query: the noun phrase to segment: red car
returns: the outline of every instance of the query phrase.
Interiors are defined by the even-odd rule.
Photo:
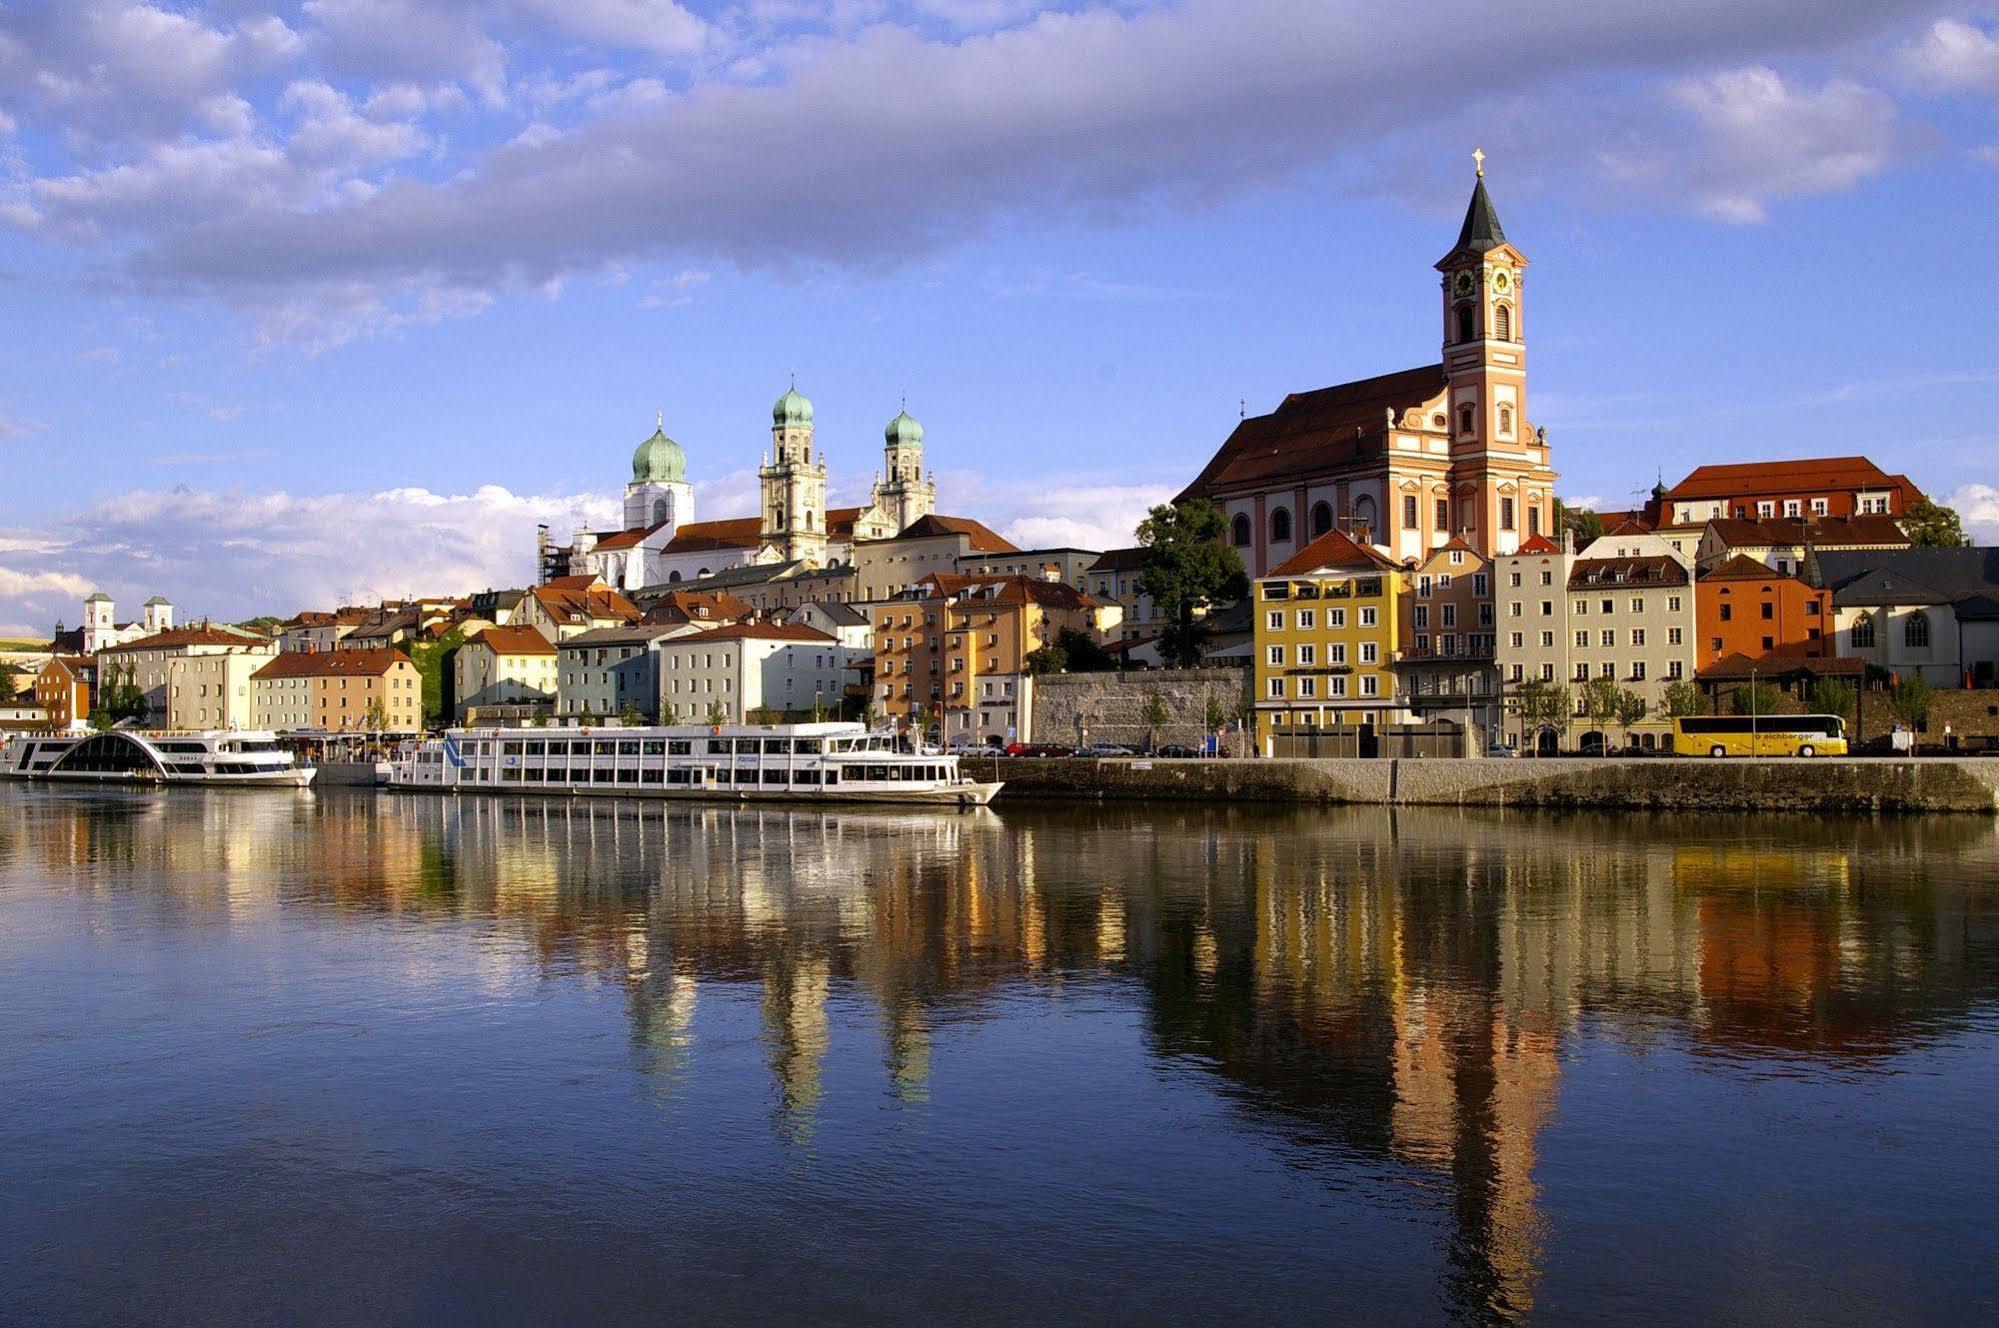
[[[1058,744],[1036,743],[1016,743],[1008,744],[1005,750],[1006,755],[1017,757],[1067,757],[1073,755],[1072,748]]]

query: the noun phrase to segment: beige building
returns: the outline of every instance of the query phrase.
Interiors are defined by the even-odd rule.
[[[1581,721],[1584,685],[1600,677],[1644,698],[1649,709],[1645,720],[1631,728],[1632,740],[1642,746],[1656,747],[1671,726],[1664,707],[1664,692],[1674,682],[1693,679],[1697,649],[1694,588],[1690,562],[1659,535],[1630,528],[1599,538],[1579,554],[1542,539],[1496,560],[1497,662],[1507,703],[1506,731],[1518,740],[1522,720],[1512,699],[1521,683],[1537,679],[1567,687],[1574,716],[1569,729],[1588,742],[1588,723]],[[1625,726],[1614,723],[1604,737],[1621,742]]]
[[[566,576],[534,588],[520,605],[513,624],[503,631],[533,630],[547,641],[554,641],[586,632],[636,623],[643,615],[628,598],[592,575]]]
[[[968,576],[1004,576],[1023,575],[1037,579],[1058,581],[1088,592],[1089,571],[1105,556],[1097,551],[1064,547],[989,553],[975,552],[960,558],[955,572]]]
[[[856,579],[855,602],[883,602],[934,575],[958,575],[961,563],[973,558],[1020,554],[1012,544],[974,519],[931,514],[921,517],[894,538],[855,544],[853,552]]]
[[[837,716],[841,704],[848,667],[861,652],[841,645],[833,636],[799,624],[743,623],[656,641],[660,720],[665,723],[707,723],[714,714],[726,723],[747,723],[760,711],[791,719]]]
[[[241,631],[202,625],[170,629],[98,652],[97,662],[100,695],[128,677],[139,687],[148,707],[144,724],[151,727],[211,728],[249,727],[248,675],[277,653],[274,641],[251,638]],[[254,662],[248,665],[210,665],[199,668],[188,667],[192,661],[218,656],[239,656]]]
[[[257,670],[249,680],[253,727],[281,731],[327,731],[418,732],[423,728],[421,675],[402,652],[387,648],[283,653]]]
[[[559,691],[558,652],[549,637],[531,627],[489,627],[466,642],[456,651],[453,662],[455,717],[464,721],[468,710],[476,707],[537,705],[553,707]]]

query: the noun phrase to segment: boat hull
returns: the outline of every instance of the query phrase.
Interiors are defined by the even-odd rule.
[[[439,785],[408,783],[391,784],[391,791],[465,796],[564,797],[650,801],[681,801],[715,803],[781,803],[802,804],[928,806],[967,808],[988,806],[1004,785],[998,781],[911,789],[736,790],[721,788],[642,787],[540,786]]]
[[[89,783],[152,787],[196,786],[218,788],[302,788],[311,786],[317,771],[313,769],[288,769],[252,774],[164,775],[129,772],[7,772],[6,777],[34,782],[90,784]]]

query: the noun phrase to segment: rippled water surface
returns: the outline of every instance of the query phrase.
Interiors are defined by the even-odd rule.
[[[3,787],[0,805],[0,1321],[56,1323],[841,1322],[1900,1323],[1999,1321],[1999,830],[1983,819],[1884,822],[1011,806],[976,815],[703,809],[281,793],[136,795]]]

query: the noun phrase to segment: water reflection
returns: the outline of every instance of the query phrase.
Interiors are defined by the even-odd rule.
[[[752,999],[773,1138],[806,1151],[842,1127],[830,1103],[876,1092],[889,1110],[926,1111],[958,1030],[1056,1009],[1133,1011],[1155,1063],[1226,1101],[1232,1127],[1329,1189],[1378,1183],[1442,1216],[1438,1299],[1455,1318],[1484,1323],[1528,1316],[1554,1239],[1537,1175],[1543,1138],[1561,1112],[1565,1068],[1586,1033],[1631,1056],[1676,1047],[1728,1074],[1860,1074],[1959,1029],[1999,981],[1999,924],[1991,905],[1999,843],[1986,821],[1795,823],[1318,811],[1009,809],[947,816],[320,795],[152,799],[89,794],[0,797],[0,854],[85,903],[142,894],[153,912],[186,923],[252,923],[299,915],[424,927],[479,923],[485,962],[550,981],[616,984],[636,1072],[667,1103],[699,1079],[705,1058],[744,1056],[730,998]]]

